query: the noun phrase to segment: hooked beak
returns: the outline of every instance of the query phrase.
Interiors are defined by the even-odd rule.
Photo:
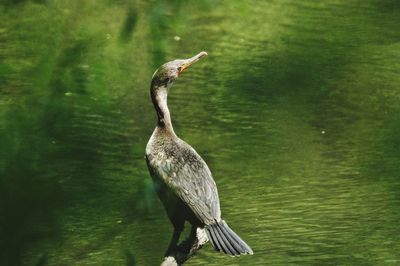
[[[203,57],[207,55],[209,55],[204,51],[203,51],[198,54],[188,59],[184,60],[184,61],[180,66],[179,74],[183,73],[186,69],[195,63]]]

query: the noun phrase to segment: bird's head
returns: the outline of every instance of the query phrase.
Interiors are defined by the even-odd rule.
[[[162,87],[169,88],[172,84],[174,80],[188,68],[199,60],[208,54],[203,51],[198,54],[190,58],[186,59],[178,59],[168,62],[164,64],[158,69],[154,72],[152,79],[152,83],[153,87]]]

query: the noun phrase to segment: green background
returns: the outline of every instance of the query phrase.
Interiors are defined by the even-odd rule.
[[[214,252],[208,243],[187,265],[400,265],[400,2],[396,0],[352,0],[212,1],[54,0],[20,1],[2,0],[0,6],[0,157],[0,265],[159,265],[173,229],[160,203],[155,195],[143,156],[146,143],[155,126],[156,118],[149,96],[151,74],[163,63],[178,58],[187,58],[203,50],[210,54],[182,75],[170,92],[169,104],[176,133],[194,147],[208,163],[219,189],[223,218],[254,249],[255,255],[232,258]]]

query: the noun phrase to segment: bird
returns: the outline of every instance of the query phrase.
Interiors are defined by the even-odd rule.
[[[150,89],[151,99],[157,115],[157,124],[146,146],[145,155],[147,165],[157,193],[173,226],[174,231],[165,256],[177,249],[180,236],[187,220],[191,225],[190,237],[195,238],[197,228],[205,229],[208,238],[215,250],[231,256],[238,256],[248,254],[254,254],[252,250],[228,225],[221,217],[220,203],[216,184],[206,163],[192,147],[176,135],[173,128],[167,102],[168,93],[174,82],[181,74],[207,54],[203,51],[189,59],[177,59],[166,63],[156,70],[152,77]]]

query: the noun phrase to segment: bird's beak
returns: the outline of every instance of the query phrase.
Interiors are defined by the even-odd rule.
[[[179,74],[183,73],[186,69],[195,63],[203,57],[207,55],[209,55],[204,51],[203,51],[198,54],[188,59],[183,60],[183,62],[180,66],[180,69]]]

